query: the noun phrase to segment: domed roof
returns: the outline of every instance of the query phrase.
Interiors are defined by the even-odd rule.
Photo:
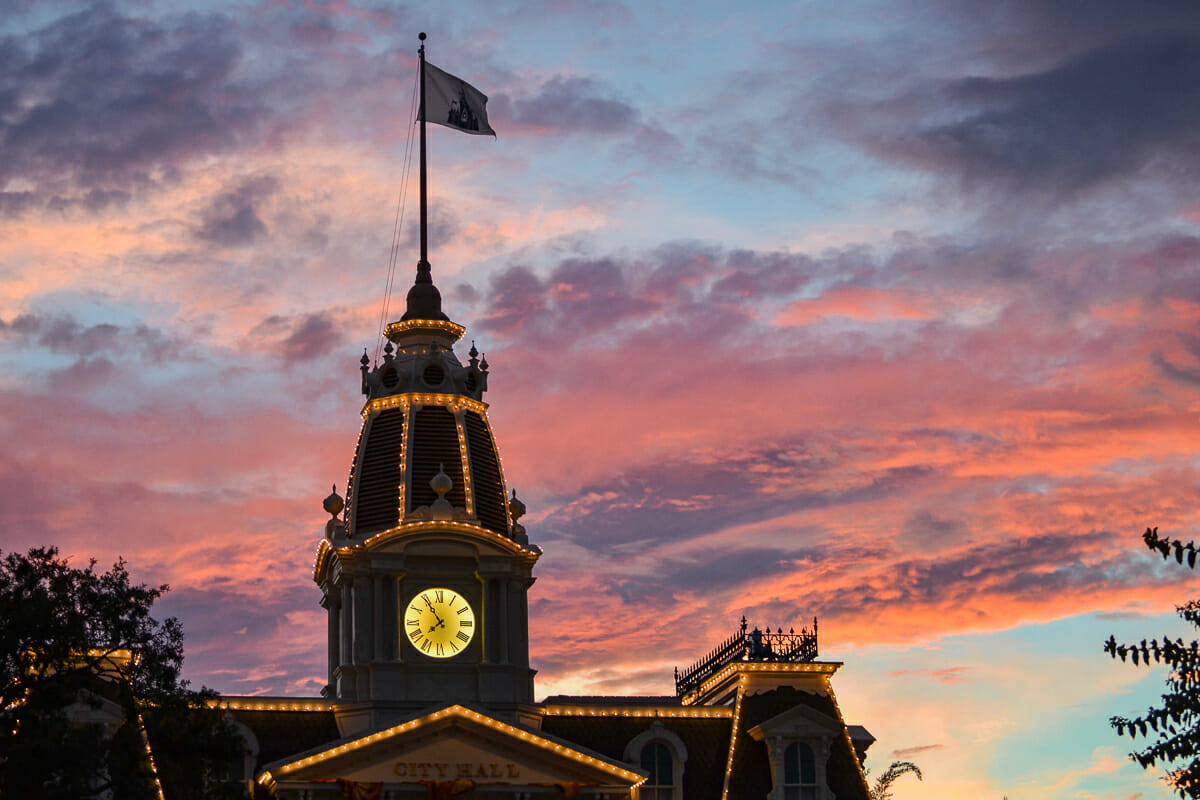
[[[465,365],[452,349],[466,329],[450,320],[441,310],[440,294],[433,284],[428,264],[421,262],[402,319],[387,325],[382,360],[372,365],[365,353],[362,360],[362,389],[367,398],[362,412],[364,420],[347,484],[346,535],[358,540],[401,525],[445,518],[472,523],[507,537],[512,535],[506,491],[499,457],[482,397],[487,388],[488,365],[472,344]]]

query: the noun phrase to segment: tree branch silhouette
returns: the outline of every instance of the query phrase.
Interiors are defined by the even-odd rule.
[[[1165,636],[1160,639],[1144,639],[1135,643],[1118,643],[1113,635],[1104,644],[1104,651],[1113,658],[1139,665],[1161,664],[1170,667],[1165,683],[1168,692],[1162,695],[1162,705],[1148,709],[1143,715],[1132,717],[1114,716],[1109,721],[1119,734],[1148,740],[1145,748],[1130,754],[1131,758],[1145,769],[1159,764],[1167,770],[1166,781],[1184,798],[1200,798],[1200,642]],[[1156,528],[1148,528],[1142,537],[1145,545],[1168,559],[1173,555],[1177,563],[1195,570],[1198,552],[1195,543],[1160,537]],[[1179,615],[1193,627],[1200,628],[1200,600],[1193,600],[1176,608]]]

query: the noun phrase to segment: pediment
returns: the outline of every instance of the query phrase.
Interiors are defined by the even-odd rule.
[[[642,781],[644,776],[615,761],[568,742],[506,723],[457,704],[386,729],[344,740],[267,765],[258,777],[259,784],[268,785],[343,780],[389,784],[437,781],[470,780],[480,784],[538,785],[567,783],[628,788]]]
[[[805,705],[798,705],[786,711],[766,720],[748,731],[754,738],[761,740],[766,737],[806,738],[823,737],[841,733],[844,728],[841,722],[823,713]]]

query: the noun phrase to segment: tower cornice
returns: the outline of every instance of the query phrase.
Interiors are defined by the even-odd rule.
[[[395,341],[405,334],[415,331],[421,332],[432,331],[450,335],[453,341],[460,339],[465,332],[465,327],[448,320],[405,319],[392,322],[386,326],[384,334],[388,339]]]
[[[454,394],[402,393],[378,398],[366,402],[361,412],[361,416],[365,419],[375,412],[390,408],[418,406],[443,406],[456,413],[460,410],[468,410],[485,415],[489,405],[485,402]]]
[[[515,558],[522,563],[532,566],[541,557],[541,549],[536,545],[523,546],[510,538],[496,533],[471,522],[444,521],[431,521],[408,522],[373,535],[361,542],[337,546],[324,539],[320,542],[314,557],[313,572],[313,582],[321,583],[337,561],[354,558],[390,545],[399,544],[411,539],[429,541],[437,538],[439,534],[451,538],[464,538],[474,543],[490,545]]]

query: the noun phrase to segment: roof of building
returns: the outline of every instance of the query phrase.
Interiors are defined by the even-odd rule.
[[[306,751],[323,744],[339,739],[341,735],[338,729],[333,711],[249,711],[232,709],[230,712],[237,721],[243,724],[253,732],[258,741],[259,749],[258,764],[270,763],[294,754]]]
[[[798,706],[805,706],[837,721],[844,727],[844,722],[835,702],[831,696],[801,691],[789,686],[781,686],[769,691],[744,696],[741,702],[735,751],[730,778],[731,797],[746,798],[765,797],[772,787],[767,750],[763,743],[754,740],[748,733],[751,728]],[[839,736],[834,739],[827,767],[827,783],[839,800],[869,800],[858,762],[847,736]],[[733,791],[734,786],[738,787],[738,793]]]
[[[666,696],[629,696],[553,695],[546,698],[542,703],[547,706],[568,705],[640,706],[646,707],[681,706],[679,697],[674,695]]]
[[[562,738],[579,743],[611,758],[624,760],[627,744],[654,724],[659,724],[685,742],[688,756],[683,775],[683,795],[691,800],[719,799],[724,775],[731,721],[727,718],[665,718],[546,716],[542,721],[543,729]]]
[[[688,752],[683,772],[683,795],[691,800],[721,800],[729,754],[733,711],[726,707],[681,707],[676,697],[664,696],[591,696],[551,695],[540,707],[547,711],[541,718],[541,735],[619,762],[625,761],[630,742],[656,724],[682,740]],[[772,787],[767,745],[748,734],[750,729],[798,707],[806,707],[845,726],[834,699],[786,686],[743,697],[737,720],[736,743],[727,797],[742,800],[765,798]],[[271,763],[341,740],[332,710],[242,710],[235,707],[229,712],[258,738],[260,765]],[[839,800],[869,800],[854,750],[846,735],[833,740],[827,768],[827,783]],[[700,716],[676,716],[672,709],[701,711],[707,708],[719,714]],[[593,710],[597,713],[555,713],[567,706],[574,712]],[[652,713],[657,708],[666,713]]]

